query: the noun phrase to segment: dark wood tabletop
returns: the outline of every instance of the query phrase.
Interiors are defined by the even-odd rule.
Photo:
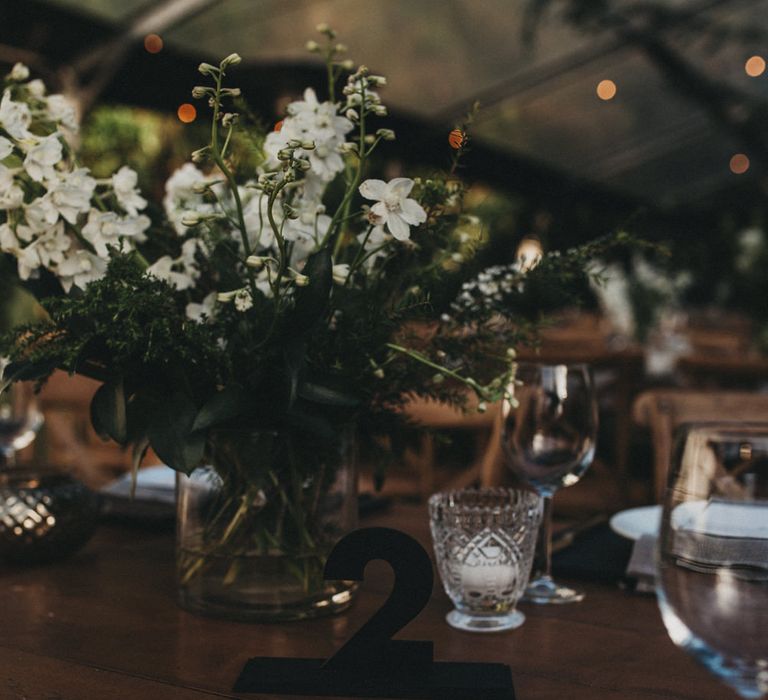
[[[246,697],[275,698],[271,695],[237,696],[229,691],[249,656],[328,657],[382,604],[390,589],[393,576],[384,562],[371,562],[353,609],[337,617],[276,625],[241,624],[195,616],[178,608],[174,601],[174,556],[172,532],[157,532],[106,524],[80,553],[66,562],[34,568],[3,567],[0,571],[0,700],[118,700],[125,699],[169,700]],[[521,605],[528,619],[517,631],[485,635],[463,633],[450,628],[443,620],[451,605],[437,582],[429,605],[399,636],[406,639],[434,639],[436,660],[451,661],[500,662],[510,664],[519,700],[609,700],[726,700],[735,697],[671,643],[662,625],[655,600],[607,586],[586,583],[587,599],[581,604],[548,608]],[[365,519],[361,525],[385,525],[400,528],[429,546],[426,509],[416,506],[397,506],[389,512]]]

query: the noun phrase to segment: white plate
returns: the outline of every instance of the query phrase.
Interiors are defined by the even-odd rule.
[[[642,535],[658,535],[662,511],[662,506],[654,505],[629,509],[615,514],[610,521],[610,526],[613,531],[622,536],[637,541]]]

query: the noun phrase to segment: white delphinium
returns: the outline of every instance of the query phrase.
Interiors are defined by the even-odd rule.
[[[166,282],[179,291],[194,288],[201,274],[196,259],[198,250],[205,251],[202,242],[196,239],[189,239],[183,243],[180,256],[175,259],[167,255],[160,258],[147,269],[146,273]]]
[[[137,187],[138,179],[137,173],[132,169],[127,166],[122,166],[117,172],[112,175],[111,181],[117,201],[122,208],[131,216],[137,216],[138,212],[144,209],[147,205],[147,200],[141,196]]]
[[[70,99],[63,95],[57,94],[46,97],[46,106],[50,119],[60,124],[70,131],[75,132],[79,131],[79,125],[76,106]]]
[[[130,239],[140,240],[145,238],[144,233],[151,221],[145,216],[131,216],[121,217],[117,213],[109,211],[103,212],[92,208],[89,214],[87,222],[82,228],[82,235],[93,247],[98,255],[108,258],[108,247],[114,247],[120,249],[131,248]]]
[[[297,216],[287,221],[283,233],[287,241],[304,241],[319,242],[326,234],[331,223],[331,217],[325,214],[325,208],[320,202],[304,199],[300,199],[294,207],[294,211]]]
[[[192,302],[188,303],[185,309],[186,317],[190,320],[196,322],[203,322],[214,318],[217,300],[217,292],[210,292],[200,303]]]
[[[83,289],[91,282],[102,278],[106,272],[107,264],[106,260],[88,251],[80,249],[65,258],[57,267],[56,271],[60,282],[65,292],[69,292],[73,285]]]
[[[2,160],[9,156],[13,151],[13,143],[5,137],[0,136],[0,160]]]
[[[37,182],[52,180],[57,176],[55,167],[62,159],[63,149],[58,133],[54,133],[37,141],[37,143],[29,148],[23,163],[25,170],[31,179]]]
[[[17,258],[19,277],[25,279],[36,276],[40,268],[45,268],[55,273],[59,272],[57,267],[65,260],[65,255],[72,247],[72,241],[65,231],[63,222],[59,221],[41,234],[37,235],[31,243],[19,251]],[[23,226],[18,226],[17,233],[22,237]]]
[[[185,215],[192,211],[204,216],[214,214],[214,205],[204,202],[201,187],[212,182],[212,178],[208,177],[192,163],[186,163],[176,170],[166,182],[163,204],[167,218],[172,224],[179,235],[186,235],[188,227],[181,223]]]
[[[96,186],[96,180],[90,176],[88,168],[80,168],[67,173],[61,173],[56,180],[49,183],[49,190],[52,202],[63,218],[70,224],[75,224],[79,214],[90,212],[91,202]]]
[[[24,213],[24,220],[33,233],[41,233],[45,231],[59,220],[59,213],[48,194],[35,199],[28,204],[23,205]]]
[[[338,115],[336,105],[330,102],[319,102],[313,89],[307,88],[304,93],[304,99],[290,104],[287,109],[288,115],[283,121],[281,130],[271,132],[265,140],[264,149],[268,159],[268,167],[275,167],[280,164],[279,153],[287,147],[289,141],[296,140],[305,143],[314,142],[314,148],[306,150],[300,148],[295,151],[295,157],[308,159],[310,164],[310,172],[325,182],[329,182],[344,169],[344,163],[340,151],[346,135],[353,127],[352,122],[346,118]]]
[[[19,102],[14,102],[11,97],[11,91],[6,88],[0,101],[0,126],[10,135],[18,140],[26,139],[30,137],[29,127],[31,123],[32,117],[30,110],[27,104]]]
[[[19,208],[23,203],[24,193],[20,186],[15,182],[15,175],[16,171],[0,164],[0,210],[9,210]]]
[[[234,297],[234,305],[237,311],[244,312],[253,307],[253,299],[250,290],[245,288],[238,290]]]
[[[255,251],[262,251],[272,248],[275,241],[273,229],[270,223],[268,214],[269,198],[267,194],[261,190],[254,187],[252,182],[244,187],[238,189],[243,207],[243,217],[250,247]],[[278,197],[272,208],[273,219],[278,226],[282,225],[283,220],[282,197]],[[233,237],[239,246],[241,242],[239,231],[233,230]]]
[[[408,198],[414,184],[414,180],[407,178],[394,178],[387,183],[377,179],[370,179],[363,182],[358,189],[360,193],[364,198],[377,201],[371,208],[369,214],[369,221],[376,226],[385,226],[395,239],[402,241],[410,238],[410,226],[418,226],[426,221],[426,212],[416,200]]]

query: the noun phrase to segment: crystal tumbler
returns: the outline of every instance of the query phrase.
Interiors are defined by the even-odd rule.
[[[525,616],[514,608],[526,587],[530,574],[537,534],[542,515],[542,499],[536,492],[515,489],[493,488],[487,489],[455,491],[435,494],[429,500],[430,523],[438,569],[446,592],[456,607],[445,618],[451,626],[465,631],[492,632],[516,628],[524,622]]]

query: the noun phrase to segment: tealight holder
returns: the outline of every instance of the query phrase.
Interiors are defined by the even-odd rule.
[[[523,593],[530,575],[538,530],[542,516],[542,500],[535,492],[504,488],[454,490],[436,494],[429,499],[430,524],[438,570],[445,590],[456,608],[446,615],[447,622],[457,629],[476,632],[495,632],[518,628],[525,620],[524,614],[515,608]]]

